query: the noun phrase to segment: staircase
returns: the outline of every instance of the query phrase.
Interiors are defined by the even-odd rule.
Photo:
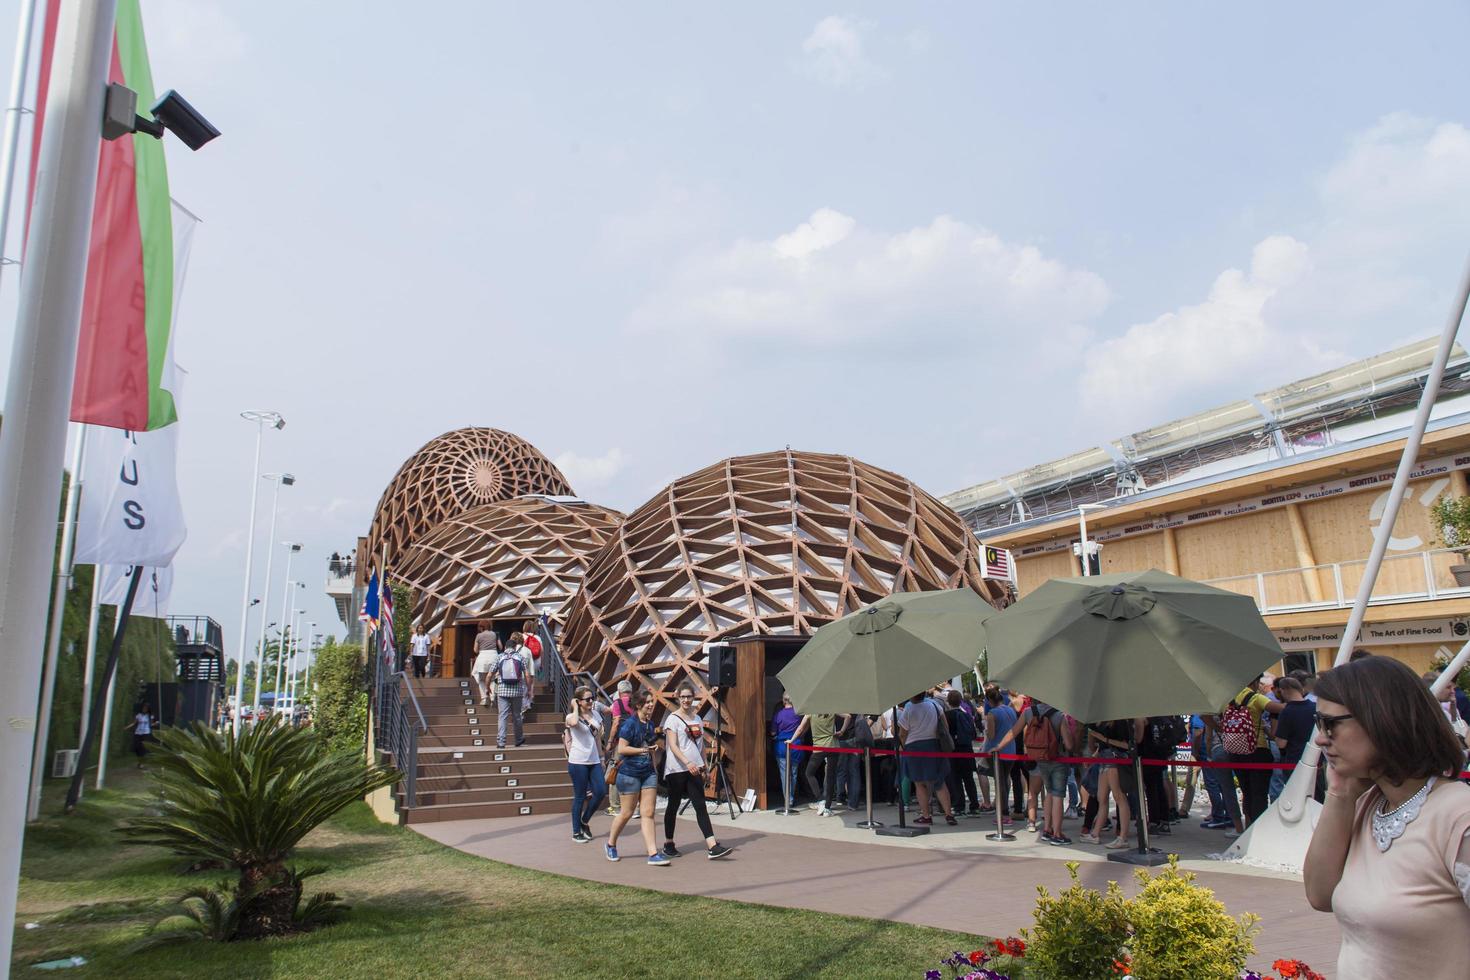
[[[507,731],[507,748],[496,749],[497,712],[494,703],[481,707],[475,682],[468,678],[404,679],[402,683],[410,686],[429,730],[417,736],[416,805],[408,806],[404,784],[398,786],[398,808],[408,824],[454,820],[571,812],[572,790],[560,734],[562,726],[554,694],[543,686],[525,717],[523,747],[513,747],[514,731]]]

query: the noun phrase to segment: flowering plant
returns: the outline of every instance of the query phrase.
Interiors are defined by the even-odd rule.
[[[952,980],[1020,980],[1021,960],[1025,957],[1026,943],[1016,936],[993,940],[986,947],[968,952],[956,951],[942,963],[950,968]],[[944,980],[944,974],[939,970],[928,970],[925,975],[925,980]]]
[[[1326,980],[1323,976],[1310,968],[1305,962],[1297,959],[1278,959],[1273,962],[1272,967],[1282,980]],[[1254,971],[1246,970],[1239,975],[1239,980],[1277,980],[1270,974],[1262,974]]]

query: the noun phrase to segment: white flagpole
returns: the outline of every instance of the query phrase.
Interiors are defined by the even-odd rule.
[[[55,525],[65,453],[67,417],[79,338],[101,139],[99,133],[117,0],[61,0],[59,18],[26,263],[22,276],[0,441],[0,615],[0,660],[6,680],[0,693],[0,815],[0,923],[15,921],[29,768],[33,750],[50,577],[56,546]],[[13,933],[0,928],[0,964],[12,962]]]
[[[282,483],[281,474],[275,474],[274,479],[275,485],[272,502],[272,513],[267,540],[267,559],[265,583],[262,590],[261,603],[262,607],[261,618],[262,625],[257,647],[256,664],[255,704],[258,709],[261,674],[268,619],[268,602],[272,581],[273,561],[279,494]],[[244,665],[242,656],[241,670],[243,673]],[[289,577],[289,565],[286,573]]]
[[[49,632],[44,663],[38,725],[33,750],[27,821],[35,821],[39,814],[60,645],[65,606],[71,587],[73,566],[72,559],[77,523],[77,511],[81,492],[87,425],[81,422],[77,426],[64,512],[64,524],[52,595]]]
[[[281,612],[278,621],[280,628],[281,644],[278,648],[275,688],[279,689],[280,679],[280,659],[283,654],[291,590],[294,583],[290,578],[290,569],[293,555],[299,546],[287,543],[287,559]],[[254,711],[258,715],[260,704],[260,694],[263,683],[263,657],[265,626],[262,631],[261,659],[257,662],[256,683],[256,692]],[[269,622],[266,614],[263,610],[262,623]],[[278,690],[273,690],[273,694],[278,694]]]
[[[97,754],[98,766],[95,786],[96,790],[102,790],[104,786],[108,754],[108,742],[115,695],[114,687],[116,678],[114,670],[114,675],[108,678],[107,687],[100,738]]]
[[[8,233],[15,172],[17,168],[17,151],[21,117],[27,110],[24,104],[37,5],[37,0],[22,0],[15,52],[9,100],[4,127],[3,145],[0,149],[0,180],[4,180],[0,192],[0,270],[12,260],[4,258]],[[38,147],[32,146],[32,154],[38,153]]]

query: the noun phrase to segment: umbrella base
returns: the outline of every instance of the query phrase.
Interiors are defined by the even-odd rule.
[[[800,807],[784,807],[770,811],[776,815],[789,816],[796,815],[804,809]]]
[[[854,824],[855,827],[861,829],[873,829],[886,827],[882,822],[865,820]]]
[[[1012,842],[1017,839],[1016,835],[1012,833],[1003,831],[996,831],[985,835],[987,840],[1005,842]]]
[[[929,833],[929,827],[904,826],[888,827],[881,826],[874,832],[880,836],[888,836],[912,838]]]
[[[1144,852],[1134,847],[1134,849],[1112,852],[1107,855],[1107,861],[1137,866],[1151,867],[1160,866],[1168,863],[1168,855],[1156,848],[1150,848]]]

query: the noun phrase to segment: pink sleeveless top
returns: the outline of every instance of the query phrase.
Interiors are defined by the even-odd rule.
[[[1456,866],[1465,833],[1470,830],[1470,786],[1441,778],[1429,793],[1418,814],[1386,851],[1380,851],[1372,836],[1371,814],[1383,799],[1377,789],[1371,790],[1358,802],[1353,832],[1341,878],[1331,902],[1343,936],[1336,975],[1343,978],[1390,977],[1461,980],[1470,975],[1470,907],[1456,878]],[[1470,873],[1462,864],[1462,876]]]

